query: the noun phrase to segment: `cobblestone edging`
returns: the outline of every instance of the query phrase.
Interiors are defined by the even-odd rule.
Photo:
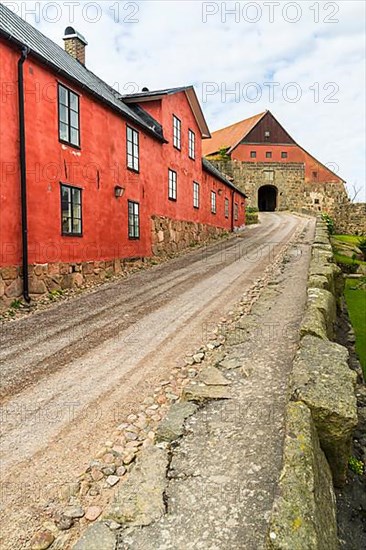
[[[212,226],[190,222],[172,220],[172,219],[153,216],[151,221],[152,225],[152,251],[154,255],[152,258],[134,258],[116,259],[108,261],[96,261],[65,263],[55,263],[35,264],[29,266],[29,292],[34,304],[50,296],[51,302],[56,300],[64,294],[75,291],[81,291],[124,276],[130,272],[135,271],[177,255],[197,245],[208,244],[216,240],[228,237],[231,233],[223,229]],[[20,266],[0,267],[0,314],[7,310],[14,302],[19,307],[18,301],[22,298],[22,271]],[[16,312],[15,308],[12,313]]]
[[[169,379],[162,381],[153,395],[145,400],[142,408],[126,418],[102,445],[99,451],[91,461],[87,470],[65,488],[63,500],[55,504],[52,519],[44,522],[32,540],[31,549],[36,550],[45,539],[50,544],[41,548],[74,548],[78,550],[114,550],[122,525],[147,525],[162,515],[165,511],[164,490],[170,457],[169,448],[184,433],[184,420],[197,411],[197,406],[189,402],[193,399],[202,403],[208,399],[224,399],[230,388],[222,382],[223,375],[213,366],[224,359],[224,343],[235,335],[236,323],[247,316],[276,271],[282,263],[287,251],[299,234],[296,234],[265,272],[243,296],[236,310],[223,319],[208,337],[207,342],[193,354],[186,357],[185,366],[181,368],[174,368]],[[226,365],[229,370],[236,366]]]
[[[332,250],[325,224],[318,219],[309,273],[307,306],[301,329],[301,342],[294,363],[290,386],[290,402],[287,409],[287,419],[282,472],[279,484],[279,494],[274,503],[267,544],[268,549],[284,550],[290,548],[297,550],[305,548],[335,550],[339,548],[336,517],[336,503],[333,486],[341,486],[345,481],[353,431],[357,424],[357,410],[355,392],[357,374],[348,367],[348,349],[331,341],[334,336],[334,326],[336,319],[336,303],[342,291],[343,278],[339,269],[334,263]]]

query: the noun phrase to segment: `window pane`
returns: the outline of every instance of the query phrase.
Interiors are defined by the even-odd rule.
[[[74,219],[73,222],[73,233],[76,234],[80,234],[81,232],[81,220],[79,219]]]
[[[61,122],[60,123],[59,136],[61,140],[66,141],[68,141],[68,126],[65,124]]]
[[[79,109],[79,99],[77,95],[72,92],[70,92],[70,108],[74,110],[74,111],[78,111]]]
[[[78,113],[74,112],[75,111],[70,111],[70,122],[72,127],[78,129],[79,125]]]
[[[68,106],[68,94],[67,89],[60,85],[59,86],[59,102],[63,104],[64,105]]]
[[[66,106],[60,104],[59,115],[60,113],[60,121],[67,124],[68,122],[68,110]]]
[[[74,145],[79,145],[79,131],[73,128],[71,128],[71,133],[70,131],[71,137],[70,142]]]

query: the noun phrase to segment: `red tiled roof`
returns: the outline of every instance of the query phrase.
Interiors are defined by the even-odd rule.
[[[205,156],[216,153],[223,148],[231,148],[237,145],[254,127],[263,117],[267,111],[251,117],[212,133],[212,138],[202,141],[203,155]]]

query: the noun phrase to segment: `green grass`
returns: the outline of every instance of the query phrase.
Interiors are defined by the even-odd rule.
[[[366,265],[366,262],[361,260],[356,259],[352,259],[351,257],[336,253],[334,253],[334,256],[337,263],[341,263],[349,265],[353,264],[362,265]]]
[[[337,234],[333,235],[332,234],[332,238],[344,243],[353,244],[357,246],[359,242],[360,238],[360,236],[350,235],[335,235]]]
[[[366,376],[366,278],[358,279],[350,279],[346,279],[345,295],[350,317],[356,336],[356,348],[363,370],[365,378]]]

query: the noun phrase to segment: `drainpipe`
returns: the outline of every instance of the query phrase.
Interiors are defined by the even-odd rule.
[[[26,302],[30,303],[29,288],[28,255],[28,234],[27,211],[27,203],[26,168],[26,151],[25,128],[24,88],[23,66],[29,54],[29,48],[24,47],[20,58],[18,62],[18,90],[19,112],[19,130],[20,152],[20,172],[21,194],[21,207],[22,229],[22,258],[23,280],[23,296]]]
[[[234,219],[234,215],[235,197],[235,192],[236,191],[232,190],[232,199],[231,216],[231,230],[233,233],[235,228]]]

